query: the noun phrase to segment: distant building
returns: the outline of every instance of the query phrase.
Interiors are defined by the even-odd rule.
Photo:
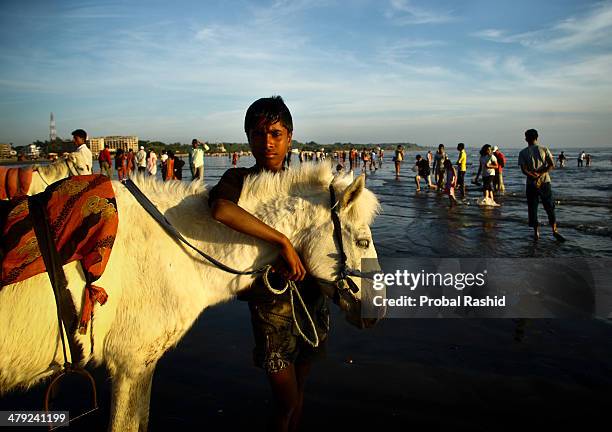
[[[31,159],[38,159],[40,156],[40,147],[34,144],[30,144],[27,148],[26,156],[30,158]]]
[[[100,151],[104,148],[104,144],[105,142],[104,137],[98,137],[94,138],[89,138],[85,141],[89,146],[89,147],[93,154],[99,154]]]
[[[0,144],[0,159],[6,159],[11,157],[11,148],[10,144]]]
[[[104,144],[108,147],[111,152],[116,152],[116,150],[121,149],[128,152],[131,148],[134,151],[138,151],[138,143],[139,141],[137,136],[107,136],[103,137],[88,138],[87,142],[93,154],[96,155],[104,148]]]

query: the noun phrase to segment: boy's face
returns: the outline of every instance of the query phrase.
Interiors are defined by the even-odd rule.
[[[284,160],[292,138],[292,135],[279,121],[271,124],[262,126],[249,130],[248,138],[250,146],[258,166],[271,171],[278,171],[282,170]]]

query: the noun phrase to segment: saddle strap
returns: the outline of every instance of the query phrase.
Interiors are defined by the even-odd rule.
[[[64,355],[65,367],[70,365],[67,359],[65,342],[62,327],[62,322],[66,331],[72,364],[78,365],[83,356],[81,348],[74,337],[78,324],[76,309],[70,293],[67,288],[67,282],[62,265],[62,261],[57,249],[50,226],[45,207],[47,199],[47,192],[28,197],[29,211],[38,244],[53,290],[57,310],[59,331]]]

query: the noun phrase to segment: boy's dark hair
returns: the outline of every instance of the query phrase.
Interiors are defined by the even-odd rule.
[[[291,113],[285,104],[281,96],[273,96],[266,98],[261,98],[251,104],[246,113],[244,125],[245,132],[248,137],[249,131],[257,127],[266,126],[274,123],[279,122],[286,128],[290,134],[293,130],[293,126]]]
[[[538,138],[538,134],[537,130],[533,129],[528,129],[530,130],[525,131],[525,136],[526,140],[530,141],[530,142],[535,140]]]
[[[457,149],[461,151],[462,149],[463,151],[465,147],[464,143],[458,143],[457,148]]]
[[[193,138],[191,144],[194,145],[192,144],[197,144],[198,142],[198,140],[194,138],[194,140]]]
[[[420,154],[417,154],[416,156],[416,160],[420,160],[422,158]]]
[[[444,144],[439,144],[438,149],[440,149],[445,148]]]
[[[76,136],[81,138],[84,140],[88,139],[87,138],[87,132],[82,129],[75,129],[71,134],[72,136]]]

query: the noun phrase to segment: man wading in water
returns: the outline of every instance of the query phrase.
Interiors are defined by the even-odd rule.
[[[305,380],[313,360],[324,353],[329,325],[329,311],[324,297],[315,282],[301,284],[299,290],[314,321],[320,343],[316,348],[311,347],[301,336],[295,334],[289,294],[275,295],[269,292],[259,277],[248,291],[239,298],[248,300],[255,340],[254,359],[256,366],[263,368],[267,375],[272,390],[275,407],[272,417],[272,431],[297,431],[302,413]],[[245,130],[256,164],[250,168],[234,168],[226,171],[217,185],[210,190],[209,201],[213,218],[236,230],[278,246],[283,262],[275,268],[288,279],[302,282],[306,276],[306,270],[292,244],[286,236],[266,224],[242,208],[238,204],[245,177],[264,171],[277,173],[283,170],[283,165],[292,137],[293,126],[291,114],[280,96],[258,99],[248,108],[245,118]]]
[[[530,129],[525,132],[525,140],[529,145],[519,153],[518,162],[522,172],[526,177],[526,195],[528,207],[528,212],[529,226],[534,228],[534,240],[538,240],[540,236],[539,231],[539,225],[537,212],[540,198],[547,214],[553,235],[559,241],[565,241],[564,237],[558,232],[555,214],[555,206],[553,197],[549,172],[554,168],[554,163],[553,156],[547,147],[539,146],[538,139],[538,132],[534,129]]]

